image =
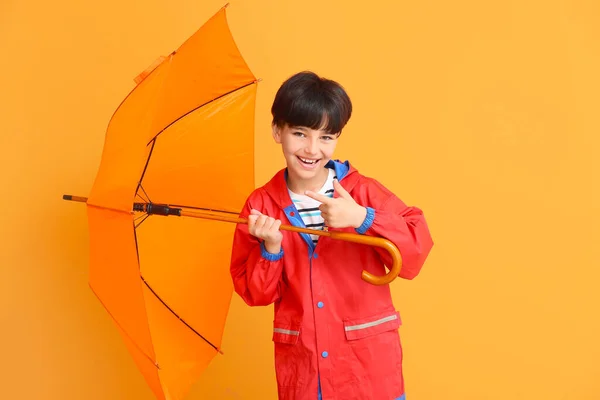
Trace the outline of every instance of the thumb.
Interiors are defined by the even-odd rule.
[[[258,218],[261,214],[258,210],[252,209],[247,219],[249,224],[255,224]]]
[[[339,195],[341,197],[345,199],[353,199],[351,196],[343,187],[336,178],[333,182],[334,188],[334,189]]]

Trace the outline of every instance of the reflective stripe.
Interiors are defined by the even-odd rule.
[[[295,331],[278,328],[274,328],[274,332],[276,333],[280,333],[290,335],[295,335],[295,336],[299,335],[299,331]]]
[[[382,324],[386,322],[392,321],[397,319],[398,317],[397,315],[393,315],[374,321],[357,325],[347,326],[345,328],[346,331],[352,331],[357,330],[364,329]]]

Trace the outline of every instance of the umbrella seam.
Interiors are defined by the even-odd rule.
[[[114,322],[125,334],[140,352],[158,369],[160,369],[160,367],[156,360],[155,360],[149,355],[137,344],[133,338],[129,333],[118,321],[114,316],[108,309],[98,294],[90,284],[91,290],[105,309],[110,316]]]
[[[171,126],[177,122],[191,113],[228,95],[234,93],[247,87],[253,84],[257,84],[258,80],[254,78],[254,80],[244,85],[234,89],[226,93],[220,95],[194,108],[183,114],[163,128],[149,141],[147,145],[156,140],[159,135],[160,135]]]

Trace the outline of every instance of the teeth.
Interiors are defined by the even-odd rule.
[[[301,161],[303,161],[305,163],[309,164],[313,164],[317,162],[317,160],[310,160],[299,157]]]

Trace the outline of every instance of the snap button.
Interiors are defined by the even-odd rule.
[[[329,357],[328,356],[328,352],[327,351],[323,351],[322,353],[322,357],[325,358]]]
[[[317,307],[319,308],[323,308],[324,307],[324,303],[320,301],[317,303]]]

